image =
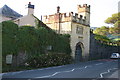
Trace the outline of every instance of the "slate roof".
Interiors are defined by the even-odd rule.
[[[22,15],[18,13],[6,5],[5,5],[1,8],[0,9],[0,14],[2,14],[4,16],[9,17],[13,19],[18,19],[16,18],[22,17]]]

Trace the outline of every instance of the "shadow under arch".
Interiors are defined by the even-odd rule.
[[[78,42],[76,45],[75,54],[75,63],[81,62],[83,60],[82,55],[84,50],[84,46],[82,42]]]

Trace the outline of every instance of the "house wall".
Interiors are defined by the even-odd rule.
[[[62,33],[60,34],[66,33],[71,31],[71,16],[66,16],[66,13],[56,13],[56,14],[45,16],[43,18],[43,22],[49,27],[54,30],[58,33]]]
[[[35,26],[36,26],[35,20],[36,21],[35,17],[31,14],[17,19],[13,21],[20,26],[26,25]]]
[[[0,23],[4,21],[12,20],[11,19],[11,18],[4,16],[0,15]]]

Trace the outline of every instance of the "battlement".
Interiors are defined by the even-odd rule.
[[[78,13],[85,12],[86,12],[90,13],[90,5],[84,4],[82,5],[84,6],[79,5],[77,6],[78,10]]]
[[[71,17],[73,14],[73,12],[68,13],[70,14],[66,13],[56,13],[52,15],[48,15],[42,16],[46,19],[57,18],[62,18]]]
[[[47,23],[51,23],[64,22],[74,22],[87,25],[89,24],[86,24],[86,17],[85,16],[83,17],[82,15],[78,15],[78,13],[68,12],[70,13],[58,13],[51,15],[47,15],[43,16],[43,22]]]
[[[79,23],[84,25],[88,25],[86,22],[86,17],[81,16],[83,15],[78,15],[76,12],[74,16],[73,14],[72,21],[73,22]]]
[[[58,5],[57,9],[57,13],[56,13],[52,15],[47,15],[43,16],[43,22],[48,24],[55,23],[71,22],[74,22],[86,25],[89,25],[90,17],[90,15],[86,13],[90,13],[90,5],[84,4],[82,5],[84,6],[78,5],[78,13],[68,12],[70,13],[60,13],[60,8]]]
[[[78,5],[79,8],[90,8],[90,5],[84,4],[82,5],[84,6]]]

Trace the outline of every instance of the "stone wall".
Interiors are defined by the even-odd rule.
[[[110,58],[110,55],[114,52],[119,52],[120,54],[120,45],[119,47],[117,46],[110,46],[103,44],[99,41],[95,40],[94,36],[96,35],[91,32],[90,35],[90,53],[89,57],[90,55],[89,59],[91,60],[96,59],[103,59]]]

